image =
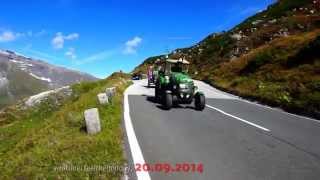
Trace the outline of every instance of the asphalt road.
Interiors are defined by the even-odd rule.
[[[147,172],[138,172],[134,178],[159,180],[166,179],[195,179],[240,180],[263,179],[296,180],[307,179],[314,180],[320,178],[320,121],[286,113],[280,110],[271,108],[246,101],[213,88],[196,80],[199,89],[204,91],[207,98],[207,108],[202,112],[197,111],[191,106],[181,106],[167,111],[162,109],[160,105],[153,101],[153,89],[145,87],[146,81],[142,80],[129,87],[126,92],[128,108],[126,112],[130,117],[125,118],[129,159],[134,163],[145,163],[151,165],[166,163],[174,166],[181,163],[190,163],[203,164],[203,172],[172,172],[168,173],[151,171]]]

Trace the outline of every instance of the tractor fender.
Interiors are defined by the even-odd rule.
[[[197,91],[195,94],[195,96],[199,95],[203,95],[205,94],[201,91]]]

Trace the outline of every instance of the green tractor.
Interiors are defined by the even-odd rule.
[[[159,72],[158,78],[156,82],[155,93],[155,97],[157,101],[162,103],[165,109],[170,110],[173,105],[182,104],[191,104],[194,100],[195,108],[196,110],[201,111],[205,108],[205,97],[204,93],[198,90],[197,86],[195,86],[193,80],[187,75],[189,63],[187,60],[181,59],[177,60],[173,59],[167,59],[164,64],[163,70]]]

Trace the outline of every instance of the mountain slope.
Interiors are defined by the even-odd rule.
[[[0,108],[15,102],[20,99],[49,89],[58,88],[67,85],[83,81],[90,81],[97,80],[96,78],[90,75],[71,70],[51,65],[42,61],[36,60],[22,56],[10,51],[5,51],[1,50],[0,53]]]
[[[0,179],[94,179],[120,179],[123,173],[120,168],[126,162],[123,156],[122,141],[122,133],[121,128],[123,92],[129,84],[128,77],[126,74],[115,73],[106,79],[93,82],[84,82],[76,84],[68,88],[58,90],[44,98],[42,102],[31,107],[22,102],[5,108],[0,114]],[[88,135],[85,131],[84,110],[95,107],[98,108],[101,122],[101,127],[102,131],[98,134],[93,136]],[[117,92],[111,104],[105,105],[98,104],[97,94],[105,91],[106,87],[116,87]],[[70,170],[70,168],[97,168],[89,170]],[[100,169],[103,168],[108,168],[109,165],[111,169]],[[116,166],[120,167],[116,170]]]
[[[215,86],[242,96],[252,98],[272,105],[279,106],[293,112],[319,117],[320,110],[318,89],[319,77],[318,67],[320,55],[316,53],[318,46],[318,40],[320,24],[320,0],[281,0],[268,7],[268,9],[249,18],[234,28],[227,32],[212,34],[194,46],[175,50],[169,57],[176,58],[184,57],[192,63],[190,71],[193,77],[207,82]],[[164,59],[165,55],[149,58],[135,69],[134,72],[145,72],[148,65],[153,63],[157,59]],[[313,56],[308,56],[311,52]],[[292,63],[297,65],[287,65]]]

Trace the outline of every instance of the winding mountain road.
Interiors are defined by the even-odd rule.
[[[194,163],[203,165],[203,172],[159,172],[154,169],[147,171],[140,171],[128,177],[132,179],[151,179],[155,180],[170,179],[185,179],[250,180],[263,179],[296,180],[307,179],[313,180],[320,178],[320,121],[291,114],[275,109],[243,100],[237,97],[220,91],[200,81],[195,81],[197,85],[206,95],[206,109],[201,112],[194,110],[193,106],[180,106],[169,111],[163,110],[160,104],[154,103],[154,89],[146,87],[146,80],[138,80],[125,91],[124,123],[126,134],[127,153],[129,158],[129,163],[138,164],[146,164],[152,167],[156,164],[166,163],[174,166],[180,163]]]

